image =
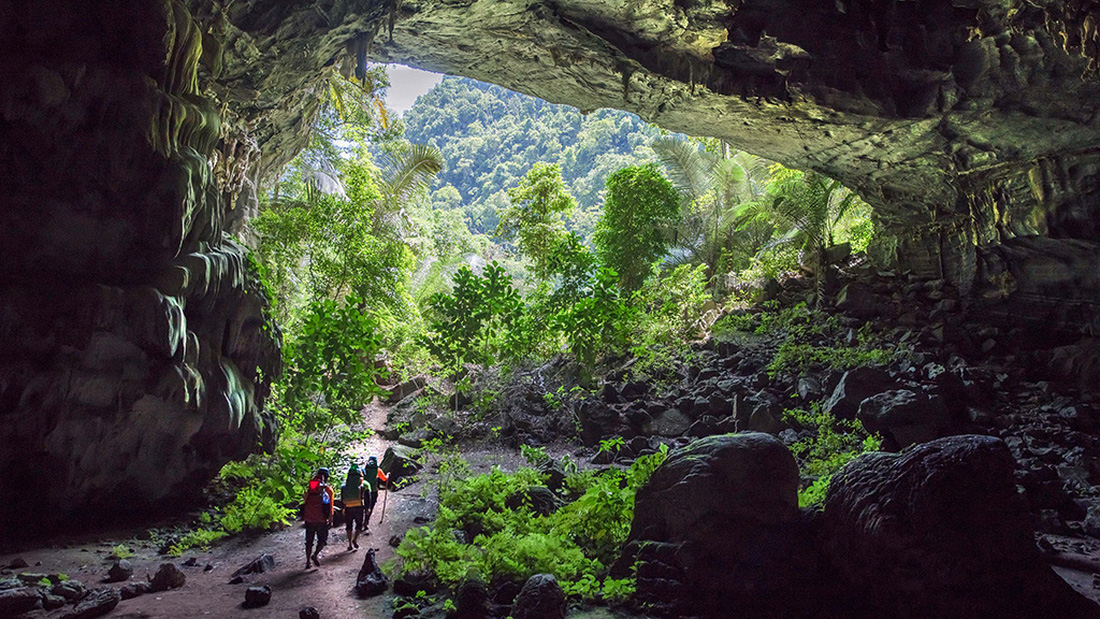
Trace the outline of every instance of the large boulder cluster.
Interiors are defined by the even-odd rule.
[[[1100,607],[1078,595],[1043,562],[1033,542],[1025,505],[1015,488],[1012,456],[1003,441],[989,436],[963,435],[934,440],[901,454],[867,453],[849,464],[833,480],[822,512],[800,512],[797,506],[797,471],[793,458],[778,440],[762,433],[709,436],[673,452],[638,494],[627,551],[613,572],[637,571],[637,603],[650,610],[675,616],[740,617],[812,616],[817,617],[930,617],[1047,616],[1100,617]]]

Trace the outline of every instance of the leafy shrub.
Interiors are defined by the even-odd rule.
[[[110,556],[117,560],[127,559],[133,555],[132,549],[128,546],[124,544],[118,544],[112,548]]]
[[[451,369],[457,369],[464,362],[488,364],[520,356],[530,347],[525,337],[530,334],[521,326],[525,307],[511,281],[498,263],[493,262],[486,266],[481,276],[476,275],[467,267],[460,268],[454,277],[452,294],[438,293],[432,297],[431,304],[435,317],[431,320],[429,330],[423,340],[426,346]]]
[[[802,474],[816,478],[810,485],[800,490],[799,495],[800,508],[821,505],[833,475],[849,462],[864,452],[877,451],[881,448],[881,437],[867,433],[859,420],[842,420],[821,409],[820,404],[815,402],[808,411],[800,409],[790,409],[784,412],[784,418],[792,424],[815,433],[814,437],[801,440],[790,447],[799,463]]]
[[[375,320],[362,310],[363,299],[348,297],[342,305],[327,299],[311,303],[298,336],[287,343],[284,352],[285,373],[278,410],[289,425],[307,432],[330,428],[338,421],[351,425],[357,421],[361,407],[381,392],[375,381],[378,372],[373,362],[380,350]]]
[[[563,333],[571,351],[584,366],[590,368],[595,364],[598,354],[622,350],[627,344],[635,312],[619,293],[616,271],[602,267],[591,281],[586,295],[551,317],[551,325]]]
[[[567,475],[566,486],[574,492],[580,492],[580,498],[548,516],[537,515],[526,505],[514,510],[505,508],[506,498],[543,481],[543,476],[532,469],[521,468],[514,473],[505,473],[496,468],[485,474],[458,481],[441,493],[439,514],[432,525],[411,530],[396,551],[402,562],[402,571],[431,571],[443,583],[453,586],[472,576],[488,580],[499,578],[522,579],[541,572],[554,574],[570,596],[592,600],[602,597],[619,600],[630,594],[632,582],[614,581],[610,585],[601,582],[625,541],[632,520],[635,494],[667,456],[667,448],[658,453],[638,459],[627,471],[609,470],[602,473],[589,472]],[[475,533],[469,544],[462,544],[454,532]]]
[[[212,543],[229,535],[224,531],[213,530],[204,528],[199,528],[184,535],[177,544],[170,546],[168,553],[170,556],[177,557],[181,555],[185,550],[197,547],[204,551],[209,549]]]

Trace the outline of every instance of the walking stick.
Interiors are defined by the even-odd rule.
[[[386,493],[383,498],[383,507],[380,516],[379,524],[381,524],[384,520],[385,511],[387,498],[388,498],[388,491],[389,481],[387,478],[386,483]]]

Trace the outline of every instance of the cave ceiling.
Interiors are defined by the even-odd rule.
[[[973,218],[974,197],[994,187],[1016,197],[1000,199],[1002,213],[986,213],[969,234],[986,243],[1021,234],[1094,235],[1094,209],[1077,201],[1081,183],[1090,183],[1096,166],[1100,85],[1093,72],[1098,38],[1091,3],[977,0],[898,1],[738,0],[404,0],[400,2],[233,3],[222,13],[208,3],[196,2],[195,16],[228,34],[221,76],[209,82],[219,98],[247,117],[270,161],[280,161],[302,141],[299,125],[312,102],[305,94],[323,68],[354,60],[357,46],[365,46],[370,59],[474,78],[584,110],[618,107],[677,132],[723,138],[738,148],[801,169],[813,169],[843,181],[872,203],[887,226],[902,230],[957,218]]]
[[[738,148],[796,168],[818,170],[851,186],[876,208],[878,254],[920,277],[946,279],[966,295],[1002,304],[1002,313],[1094,333],[1100,326],[1100,151],[1097,6],[1096,0],[247,0],[43,0],[0,5],[0,208],[5,250],[0,257],[0,430],[0,504],[35,524],[28,485],[48,488],[55,521],[78,510],[110,517],[119,502],[153,504],[193,497],[226,460],[242,457],[272,437],[273,422],[262,408],[269,378],[278,374],[280,337],[270,319],[247,248],[234,238],[256,207],[259,188],[304,146],[329,78],[367,61],[392,62],[479,79],[583,110],[619,107],[674,131],[725,139]],[[0,517],[0,534],[18,524]]]

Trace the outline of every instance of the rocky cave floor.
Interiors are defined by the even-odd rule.
[[[137,582],[154,581],[163,564],[170,564],[183,575],[182,585],[142,594],[119,603],[105,616],[123,618],[255,617],[260,616],[294,617],[307,606],[317,609],[320,617],[391,617],[394,592],[361,600],[353,589],[368,548],[375,548],[377,561],[383,565],[395,556],[390,541],[429,520],[436,509],[434,471],[427,469],[414,484],[390,491],[383,520],[380,497],[367,537],[360,537],[360,550],[347,552],[347,539],[343,527],[333,527],[319,568],[304,569],[304,529],[301,522],[274,532],[234,537],[213,545],[208,551],[192,549],[175,558],[165,554],[163,545],[151,541],[149,529],[107,530],[88,535],[75,526],[69,533],[43,545],[0,556],[0,581],[6,589],[36,584],[44,578],[62,583],[39,589],[51,592],[53,609],[40,608],[14,616],[28,618],[101,616],[95,609],[96,591],[108,587],[120,590]],[[525,463],[513,448],[497,446],[463,449],[463,455],[475,473],[486,472],[495,465],[510,471]],[[380,455],[392,444],[381,436],[390,406],[373,404],[364,410],[364,426],[380,431],[355,448],[359,456]],[[133,569],[132,576],[120,582],[107,583],[113,564],[112,549],[122,543],[134,552],[127,560]],[[247,588],[270,586],[271,600],[261,608],[248,608],[245,603]],[[274,561],[261,572],[236,576],[236,572],[266,555]],[[546,449],[555,458],[576,451],[576,446],[558,443]],[[611,612],[598,609],[585,611],[577,616],[598,619],[615,617]],[[168,529],[179,524],[179,519],[156,523],[153,529]],[[435,609],[442,617],[441,604]]]
[[[389,447],[414,449],[434,435],[462,435],[462,455],[478,473],[498,464],[507,470],[525,464],[516,448],[521,444],[543,445],[554,459],[566,454],[589,465],[625,464],[663,444],[684,446],[695,437],[745,430],[770,432],[789,445],[807,436],[807,430],[782,418],[782,408],[819,403],[839,417],[858,417],[883,435],[887,449],[950,434],[985,434],[1003,438],[1016,460],[1016,483],[1026,498],[1041,558],[1079,593],[1100,606],[1100,403],[1091,391],[1088,372],[1069,376],[1058,367],[1087,368],[1097,346],[1091,340],[1047,339],[1022,329],[991,325],[957,298],[943,282],[917,283],[893,273],[873,273],[857,265],[829,281],[827,301],[841,311],[840,323],[852,333],[869,321],[887,344],[909,348],[909,353],[883,369],[859,368],[844,373],[813,365],[797,372],[765,372],[782,335],[739,333],[694,345],[695,354],[662,379],[640,380],[621,368],[607,372],[600,392],[552,407],[544,395],[575,380],[561,362],[518,373],[499,395],[499,417],[481,418],[416,406],[416,398],[433,389],[432,381],[413,381],[399,391],[396,405],[375,404],[365,409],[364,424],[378,432],[357,448],[361,455],[380,455]],[[394,593],[360,600],[352,589],[367,548],[376,548],[380,564],[394,557],[390,540],[431,519],[435,508],[429,467],[418,482],[390,493],[384,522],[374,521],[360,552],[346,552],[344,531],[334,527],[320,569],[303,570],[304,534],[300,524],[266,534],[231,538],[206,551],[191,549],[176,559],[160,553],[147,531],[121,530],[84,534],[76,523],[67,535],[44,545],[0,557],[0,590],[66,575],[68,581],[45,588],[52,610],[35,609],[25,617],[95,617],[96,592],[145,580],[168,562],[185,575],[184,585],[123,600],[109,615],[116,617],[290,616],[311,605],[324,617],[390,617]],[[112,548],[120,543],[131,546],[133,575],[125,581],[106,585]],[[246,588],[264,584],[272,588],[270,602],[259,610],[244,607]],[[807,283],[794,279],[773,291],[785,306],[808,293]],[[234,580],[234,572],[265,554],[275,559],[273,568]],[[617,455],[598,451],[599,440],[622,435],[627,443]],[[610,617],[623,610],[575,609],[569,616]],[[875,411],[859,403],[882,394]],[[565,439],[579,428],[583,446]],[[499,433],[501,440],[483,440]]]

